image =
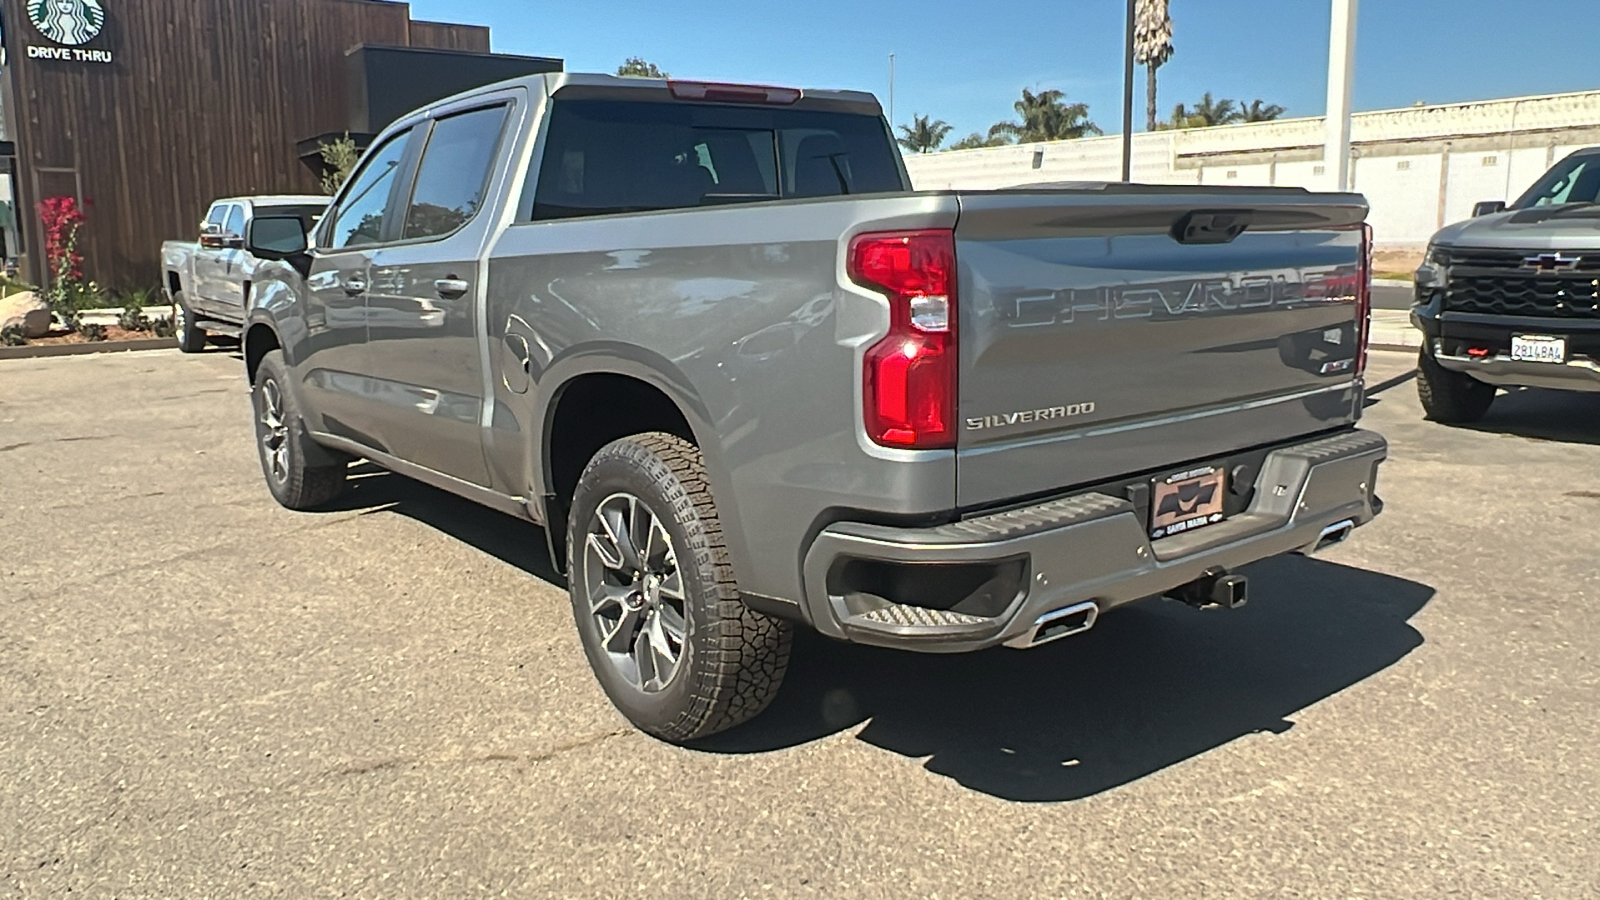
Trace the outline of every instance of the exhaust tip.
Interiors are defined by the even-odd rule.
[[[1039,617],[1029,631],[1006,644],[1011,647],[1022,649],[1035,647],[1090,630],[1097,622],[1100,610],[1096,602],[1088,601],[1051,612]]]
[[[1312,552],[1317,552],[1343,542],[1350,536],[1355,527],[1355,522],[1351,520],[1345,520],[1329,526],[1322,530]]]

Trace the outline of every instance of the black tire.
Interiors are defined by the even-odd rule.
[[[1428,419],[1444,424],[1467,424],[1479,421],[1488,411],[1496,396],[1497,388],[1477,380],[1466,374],[1451,371],[1442,367],[1425,346],[1419,353],[1417,386],[1420,400]]]
[[[776,695],[788,664],[793,631],[791,623],[755,612],[740,600],[700,452],[692,443],[666,433],[644,433],[610,443],[591,458],[576,487],[568,527],[570,595],[582,644],[600,684],[619,711],[643,731],[670,742],[687,742],[736,726],[761,713]],[[627,577],[609,566],[589,542],[590,529],[605,527],[596,512],[605,504],[620,503],[619,497],[630,497],[667,536],[665,552],[653,529],[633,555],[644,562],[630,588]],[[673,625],[655,633],[680,635],[678,658],[665,681],[657,677],[653,689],[640,682],[641,663],[628,675],[626,661],[639,659],[637,647],[650,629],[650,607],[682,606]],[[635,648],[622,655],[606,650],[602,619],[589,597],[606,589],[593,587],[589,577],[598,572],[613,580],[608,583],[646,608],[636,610],[635,638],[628,639],[620,622],[612,632],[614,641]],[[665,555],[675,564],[661,567],[679,575],[647,575],[650,557]],[[651,597],[648,578],[657,578],[658,596]],[[658,662],[650,662],[650,670],[659,674]],[[628,517],[630,531],[639,518]],[[668,586],[679,596],[669,599]],[[612,551],[624,542],[613,540]]]
[[[323,506],[340,494],[346,483],[348,464],[338,456],[313,444],[291,390],[287,367],[281,350],[271,350],[260,362],[252,389],[257,451],[269,491],[282,506],[294,510],[309,510]]]
[[[172,307],[172,319],[176,341],[181,353],[199,353],[205,348],[208,337],[207,332],[198,326],[193,311],[187,306],[181,291],[173,294]]]

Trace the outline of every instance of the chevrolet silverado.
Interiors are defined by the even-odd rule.
[[[257,216],[246,242],[257,256],[281,261],[256,274],[243,346],[266,485],[284,507],[307,510],[332,501],[358,458],[541,525],[552,561],[564,571],[580,641],[606,694],[634,724],[669,741],[689,741],[750,719],[770,703],[784,674],[796,625],[847,641],[935,653],[1034,647],[1090,629],[1103,612],[1161,594],[1200,606],[1235,607],[1247,598],[1245,563],[1334,544],[1381,511],[1375,478],[1387,444],[1360,428],[1369,273],[1365,202],[1358,196],[1297,190],[1082,184],[1003,191],[913,191],[877,101],[868,94],[555,73],[502,83],[428,106],[386,129],[309,236],[300,218]]]

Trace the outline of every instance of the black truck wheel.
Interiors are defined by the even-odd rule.
[[[197,353],[205,348],[207,341],[207,332],[199,327],[192,311],[188,308],[181,291],[173,294],[172,307],[172,321],[177,344],[182,353]]]
[[[611,442],[591,458],[577,485],[568,522],[569,588],[577,627],[588,659],[610,700],[636,727],[670,742],[690,741],[738,725],[763,711],[775,696],[788,664],[793,625],[753,611],[740,600],[700,452],[692,443],[665,433],[645,433]]]
[[[1445,424],[1466,424],[1478,421],[1487,413],[1495,398],[1497,390],[1494,386],[1479,381],[1466,374],[1451,371],[1442,367],[1425,346],[1419,353],[1417,386],[1420,400],[1428,419]]]
[[[340,456],[315,445],[307,433],[301,414],[289,389],[288,370],[281,349],[267,352],[260,362],[252,390],[258,453],[270,492],[281,505],[292,510],[310,510],[326,504],[342,491],[346,483],[348,464]]]

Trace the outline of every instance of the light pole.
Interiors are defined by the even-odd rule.
[[[1332,7],[1324,161],[1325,174],[1335,191],[1350,190],[1351,108],[1358,0],[1332,0]]]
[[[889,107],[889,119],[891,126],[895,125],[894,114],[895,72],[895,54],[891,52],[888,56],[889,70],[889,89],[888,93]]]
[[[1121,169],[1121,180],[1126,183],[1131,181],[1131,146],[1133,130],[1132,121],[1134,98],[1134,87],[1135,45],[1134,36],[1136,20],[1136,0],[1127,0],[1125,48],[1124,82],[1122,131],[1123,135]]]

